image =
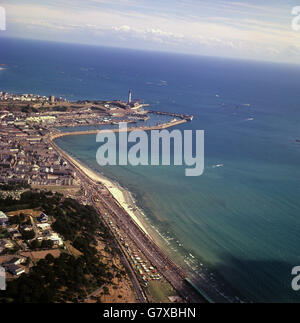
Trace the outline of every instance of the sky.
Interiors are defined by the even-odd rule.
[[[28,0],[0,0],[0,7],[5,8],[7,25],[6,31],[0,31],[0,36],[36,39],[89,44],[114,47],[174,52],[210,56],[218,56],[245,59],[249,59],[300,64],[300,31],[293,30],[291,26],[292,19],[297,17],[292,15],[292,8],[300,4],[300,0],[165,0]]]

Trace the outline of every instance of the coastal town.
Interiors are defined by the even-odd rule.
[[[142,109],[148,105],[135,101],[131,102],[131,91],[127,103],[120,101],[87,101],[71,102],[50,96],[47,101],[45,97],[29,94],[17,95],[0,92],[0,149],[0,182],[5,183],[14,183],[21,182],[33,185],[78,185],[76,174],[69,165],[67,161],[62,159],[49,143],[51,137],[55,138],[69,134],[77,134],[73,132],[63,132],[57,128],[68,127],[72,130],[77,126],[96,126],[117,125],[120,121],[135,125],[138,121],[143,122],[150,118],[148,111]],[[176,119],[172,119],[169,126],[184,122],[192,117],[181,115]],[[40,102],[28,104],[27,98],[35,99]],[[99,128],[85,130],[89,133],[97,133]],[[154,125],[158,127],[164,127],[164,125]]]
[[[160,129],[193,120],[191,116],[145,110],[147,105],[138,100],[132,100],[130,89],[127,102],[116,101],[84,101],[70,102],[61,98],[25,94],[19,95],[0,92],[0,136],[1,140],[0,163],[0,197],[2,201],[10,201],[12,205],[7,208],[8,212],[0,212],[0,265],[7,270],[9,281],[31,272],[31,267],[40,259],[49,253],[56,258],[64,253],[71,254],[76,249],[62,228],[58,226],[59,217],[47,213],[47,208],[33,206],[22,210],[27,194],[42,194],[46,190],[59,195],[61,200],[58,204],[64,205],[64,199],[72,199],[81,205],[92,206],[101,217],[101,221],[113,238],[119,251],[119,268],[130,273],[119,285],[131,290],[127,296],[130,301],[144,302],[206,302],[210,300],[205,291],[200,289],[187,277],[186,273],[164,254],[148,234],[134,219],[130,212],[111,191],[110,186],[80,164],[55,144],[54,139],[65,135],[76,134],[95,133],[107,125],[117,125],[120,121],[131,123],[138,129]],[[117,287],[112,288],[106,283],[106,294],[100,287],[88,291],[76,300],[84,301],[99,300],[104,301],[107,294],[113,295]],[[143,124],[150,119],[152,114],[168,116],[167,122],[149,125]],[[81,130],[80,126],[92,126],[96,129]],[[13,201],[22,206],[13,208]],[[118,299],[106,298],[110,302]],[[112,257],[114,264],[117,257]]]

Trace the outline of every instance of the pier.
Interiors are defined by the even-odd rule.
[[[183,120],[190,121],[192,121],[194,116],[192,115],[188,115],[176,113],[167,112],[157,111],[149,110],[148,113],[156,114],[159,115],[163,115],[179,118]]]

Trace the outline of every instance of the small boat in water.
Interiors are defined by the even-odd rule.
[[[218,165],[213,165],[212,168],[221,167],[225,166],[223,165],[225,164],[216,164]]]

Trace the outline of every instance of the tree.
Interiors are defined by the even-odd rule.
[[[44,249],[50,249],[52,248],[54,244],[52,240],[43,240],[41,244],[41,248]]]
[[[16,216],[13,216],[9,218],[9,222],[12,224],[20,224],[21,222],[20,217],[18,215],[14,215]]]
[[[40,242],[37,240],[33,240],[30,245],[31,249],[38,249],[40,246]]]
[[[34,238],[35,236],[35,234],[33,230],[29,230],[31,231],[23,231],[22,234],[22,238],[25,240],[30,240]]]
[[[45,258],[49,263],[53,263],[55,259],[52,254],[48,253]]]
[[[20,218],[20,222],[23,223],[25,220],[25,215],[22,213],[20,213],[19,218]]]
[[[103,289],[103,291],[105,295],[109,295],[109,290],[107,286],[104,286]]]

